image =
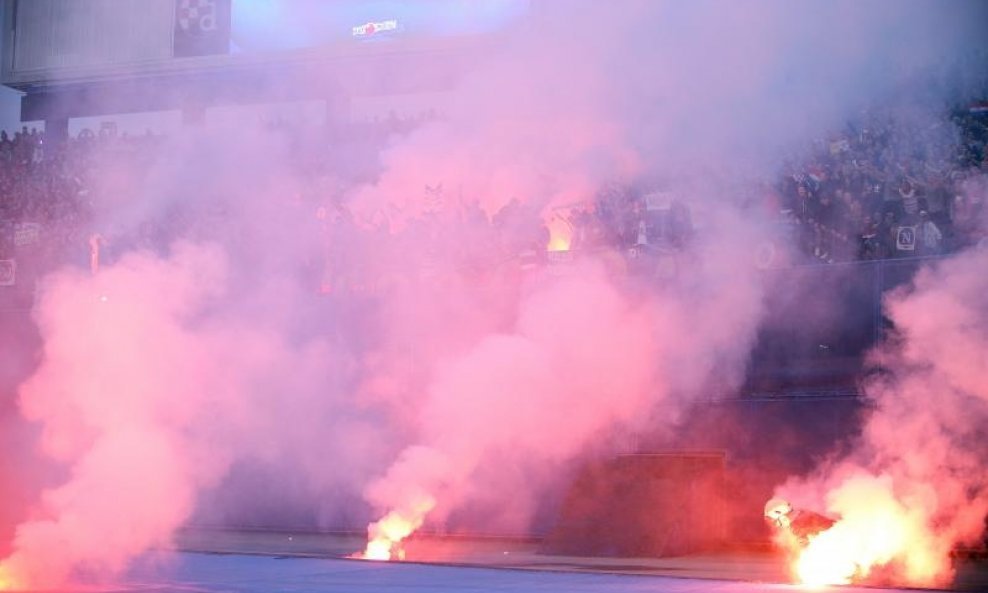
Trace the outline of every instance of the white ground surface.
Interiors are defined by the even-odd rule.
[[[670,593],[788,591],[807,591],[799,586],[763,583],[612,574],[595,574],[399,563],[380,563],[354,560],[189,553],[151,554],[141,560],[117,587],[86,588],[88,593],[99,591],[115,592],[240,593],[392,593],[401,592],[484,593],[526,592],[535,593]],[[833,590],[843,593],[868,591],[874,593],[876,589],[841,587]]]

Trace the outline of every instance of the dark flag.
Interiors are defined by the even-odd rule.
[[[176,0],[173,56],[178,57],[188,57],[229,53],[231,22],[231,0]]]

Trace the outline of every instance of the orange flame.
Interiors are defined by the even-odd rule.
[[[850,584],[858,569],[854,552],[845,545],[844,539],[839,532],[833,528],[814,537],[807,547],[798,557],[796,561],[795,571],[801,583],[814,587],[828,585]]]
[[[423,524],[426,515],[435,505],[435,500],[427,495],[423,495],[406,509],[389,511],[384,517],[368,526],[368,542],[364,551],[359,557],[369,560],[388,561],[393,559],[404,560],[404,552],[401,547],[401,542],[409,536]]]
[[[7,591],[21,588],[13,577],[8,569],[1,564],[0,565],[0,591]]]
[[[369,539],[363,555],[363,559],[387,561],[400,554],[400,543],[414,531],[422,522],[404,517],[395,511],[391,512],[368,528]]]
[[[555,216],[547,224],[550,236],[547,246],[547,251],[569,251],[572,241],[573,229],[571,224],[561,217]]]
[[[852,480],[831,493],[832,508],[840,512],[842,518],[829,529],[814,536],[794,561],[793,570],[802,583],[813,586],[844,584],[865,579],[879,568],[894,565],[895,580],[914,586],[928,586],[938,584],[949,570],[943,561],[944,555],[938,552],[937,537],[929,531],[923,510],[911,508],[899,501],[891,492],[887,480]]]

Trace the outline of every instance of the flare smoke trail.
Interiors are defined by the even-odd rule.
[[[826,509],[841,519],[826,538],[834,541],[835,549],[819,553],[820,559],[848,575],[857,570],[862,577],[875,570],[885,579],[916,586],[944,586],[954,576],[950,553],[958,545],[974,545],[983,532],[988,511],[988,485],[982,468],[988,456],[988,376],[986,370],[988,351],[988,284],[984,272],[988,263],[988,250],[974,249],[921,269],[910,285],[888,294],[885,305],[895,333],[871,354],[871,363],[881,371],[864,383],[867,396],[874,406],[852,455],[829,462],[805,479],[792,480],[777,491],[804,504]]]
[[[403,451],[387,473],[367,487],[368,500],[389,515],[370,527],[373,544],[368,556],[388,557],[393,544],[419,526],[427,515],[434,525],[443,525],[449,514],[473,499],[486,499],[493,509],[481,525],[524,530],[537,504],[540,480],[579,453],[614,451],[624,434],[660,426],[679,409],[675,399],[715,385],[714,377],[739,379],[747,343],[751,338],[761,301],[758,285],[739,282],[733,294],[709,293],[704,285],[727,274],[726,258],[714,266],[701,261],[698,274],[684,273],[681,282],[696,282],[699,286],[671,289],[658,298],[628,299],[594,262],[571,272],[574,277],[552,278],[519,302],[515,320],[502,332],[486,335],[466,350],[440,363],[418,409],[421,440]],[[746,313],[734,327],[709,327],[701,313],[724,308]],[[738,257],[733,268],[745,276],[752,274],[752,264]]]
[[[743,182],[771,178],[782,158],[875,100],[885,97],[970,41],[968,4],[886,3],[584,2],[543,3],[507,47],[487,53],[455,91],[446,118],[388,143],[374,181],[350,189],[345,202],[355,215],[329,231],[346,273],[361,287],[386,279],[388,290],[365,298],[340,295],[314,307],[301,279],[303,262],[322,250],[322,236],[300,194],[320,194],[303,179],[289,143],[245,125],[194,131],[168,142],[151,173],[131,176],[121,164],[114,207],[101,212],[100,224],[126,232],[194,206],[194,215],[159,249],[125,254],[91,278],[66,270],[45,281],[37,314],[45,345],[41,365],[20,390],[23,414],[42,428],[44,450],[67,476],[47,491],[17,531],[14,554],[1,564],[17,582],[40,586],[81,578],[112,577],[143,549],[165,542],[191,515],[216,520],[254,515],[292,499],[321,519],[369,522],[394,510],[433,528],[517,532],[528,528],[537,499],[564,478],[556,468],[578,457],[617,450],[638,431],[659,431],[696,394],[736,388],[762,312],[763,287],[748,250],[772,232],[751,218],[736,195]],[[459,215],[475,202],[489,217],[513,202],[535,216],[558,204],[592,201],[603,182],[650,179],[691,207],[698,237],[671,265],[663,286],[646,290],[626,280],[612,253],[578,263],[564,276],[520,274],[491,259],[487,219]],[[441,212],[423,195],[422,187],[444,186]],[[265,488],[240,487],[243,474],[260,475]],[[357,229],[388,217],[388,228]]]
[[[599,8],[577,2],[572,14],[540,23],[538,38],[522,38],[514,51],[465,85],[462,91],[475,119],[428,130],[389,150],[381,181],[357,194],[356,203],[378,209],[399,187],[429,183],[434,168],[423,163],[439,161],[444,178],[479,199],[486,211],[495,211],[513,194],[537,196],[539,207],[586,197],[586,187],[628,174],[657,175],[683,194],[695,210],[710,218],[703,234],[719,252],[694,253],[701,266],[723,261],[727,246],[748,244],[766,231],[743,215],[718,219],[711,211],[731,212],[730,195],[737,179],[758,179],[773,168],[794,142],[826,129],[870,100],[916,83],[908,77],[928,69],[945,40],[943,25],[961,14],[945,14],[929,4],[911,4],[903,11],[870,10],[859,5],[763,5],[753,14],[747,5],[716,3],[699,5],[626,3],[626,17],[617,22]],[[646,359],[647,397],[636,397],[636,384],[627,385],[628,404],[609,401],[611,413],[625,409],[631,417],[654,406],[665,409],[654,418],[653,430],[675,415],[671,383],[693,396],[709,387],[720,353],[733,362],[743,360],[761,312],[758,280],[749,263],[735,262],[734,274],[679,276],[648,305],[653,315],[646,319],[660,345]],[[430,514],[439,525],[462,489],[476,482],[468,474],[480,465],[483,452],[530,448],[535,457],[543,450],[494,422],[476,428],[464,410],[448,410],[441,425],[422,424],[421,438],[401,455],[390,471],[368,489],[368,500],[387,515],[371,527],[368,554],[387,550]],[[566,384],[565,374],[555,380],[517,385],[498,371],[488,380],[496,386],[469,384],[465,377],[482,378],[480,359],[489,358],[494,369],[505,355],[483,339],[475,351],[457,358],[426,388],[420,408],[428,418],[436,404],[445,401],[449,382],[442,373],[452,372],[464,385],[454,391],[482,411],[499,402],[518,414],[530,414],[556,398],[553,388],[573,393],[574,401],[594,401]],[[537,423],[558,444],[572,443],[563,457],[573,456],[621,417],[594,417],[598,424],[557,424],[551,414]],[[725,297],[691,302],[711,324],[691,325],[696,313],[678,304],[689,288],[720,291]],[[523,331],[515,331],[501,348],[518,339],[519,350],[510,360],[540,360]],[[914,45],[876,43],[876,32],[905,26]],[[662,338],[687,335],[694,328],[690,359]],[[592,368],[594,373],[623,371],[620,367],[588,366],[578,358],[564,358],[563,369]],[[460,429],[472,447],[433,444]],[[422,201],[401,204],[401,212],[426,210]],[[528,158],[546,145],[554,148],[549,159]],[[736,382],[737,365],[727,364],[726,385]],[[638,338],[639,346],[618,341],[638,353],[651,341]],[[541,349],[572,355],[551,341]],[[575,90],[562,104],[544,100]],[[828,26],[841,31],[840,40],[827,38]],[[600,22],[614,25],[607,34],[600,34]],[[524,507],[512,490],[512,508]],[[551,70],[566,63],[564,78]],[[835,92],[825,97],[818,90],[825,87]],[[514,89],[507,97],[493,90]],[[513,393],[520,390],[526,394],[516,402]],[[621,328],[620,318],[605,327]],[[537,377],[551,371],[526,372]],[[716,54],[716,61],[697,58]],[[630,71],[626,64],[645,64]],[[497,137],[494,149],[485,142]],[[464,364],[473,372],[457,371]]]
[[[15,540],[16,551],[2,566],[20,582],[43,587],[61,584],[74,565],[94,564],[93,569],[121,569],[129,558],[154,543],[190,513],[197,488],[217,460],[189,457],[191,443],[197,436],[179,437],[207,398],[224,394],[216,389],[221,379],[202,367],[207,357],[188,356],[206,345],[190,338],[181,325],[216,288],[212,278],[222,273],[216,253],[186,250],[169,263],[134,256],[94,280],[72,271],[50,278],[38,321],[46,335],[45,361],[21,390],[21,408],[26,418],[43,423],[42,448],[53,458],[73,466],[73,478],[43,495],[44,513],[19,525]],[[151,336],[175,347],[158,351],[154,362],[146,361],[145,341]],[[140,287],[132,283],[133,275],[141,278]],[[227,403],[218,398],[214,403],[225,408]]]

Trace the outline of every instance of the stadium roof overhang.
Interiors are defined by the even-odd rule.
[[[183,68],[167,67],[130,68],[126,71],[93,73],[77,77],[37,76],[32,79],[6,81],[6,85],[24,93],[21,99],[21,119],[25,121],[56,119],[176,109],[201,108],[218,105],[285,102],[305,100],[334,100],[355,96],[376,96],[449,90],[472,68],[479,57],[480,46],[460,46],[455,48],[431,47],[419,51],[379,52],[339,57],[310,53],[273,59],[193,63]]]

